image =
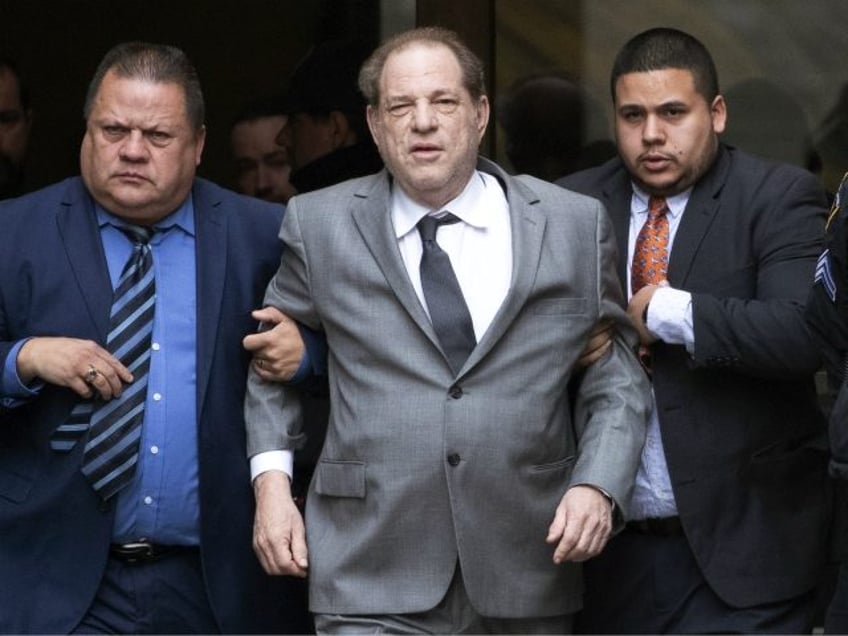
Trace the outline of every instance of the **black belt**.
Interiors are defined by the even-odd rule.
[[[134,542],[136,543],[118,544],[111,544],[110,549],[110,556],[115,559],[128,564],[135,564],[153,562],[160,560],[166,557],[197,549],[189,546],[169,545],[164,545],[145,542]]]
[[[672,517],[650,518],[629,521],[626,525],[626,529],[642,534],[665,537],[680,536],[684,535],[683,527],[680,519],[677,515]]]

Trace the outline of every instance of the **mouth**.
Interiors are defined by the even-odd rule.
[[[439,145],[426,143],[421,143],[419,144],[414,144],[410,150],[410,154],[417,159],[428,161],[436,159],[441,153],[442,149]]]
[[[149,182],[150,180],[148,177],[140,173],[134,172],[120,172],[112,175],[113,178],[126,183],[137,184],[144,182]]]
[[[661,171],[672,165],[673,159],[667,155],[659,153],[646,153],[639,157],[639,163],[648,170],[653,172],[657,171]]]

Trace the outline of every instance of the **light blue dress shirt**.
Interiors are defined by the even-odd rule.
[[[195,227],[193,203],[190,196],[183,205],[155,226],[160,230],[151,238],[156,286],[156,303],[152,341],[152,352],[138,467],[132,483],[117,495],[113,542],[122,543],[146,540],[169,545],[199,545],[198,448],[196,398],[196,352],[197,348]],[[95,205],[98,224],[113,289],[133,248],[130,238],[116,228],[124,222]],[[17,353],[26,340],[21,340],[11,351],[0,375],[3,404],[10,407],[37,396],[44,382],[22,385],[16,370]]]

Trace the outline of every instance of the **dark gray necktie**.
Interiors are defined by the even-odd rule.
[[[119,227],[133,242],[133,251],[124,268],[113,296],[110,318],[110,331],[107,338],[107,349],[127,367],[134,376],[134,381],[126,387],[121,396],[106,402],[83,402],[72,412],[69,424],[58,427],[51,444],[58,450],[70,450],[76,441],[67,435],[80,427],[80,421],[89,415],[90,421],[85,423],[89,432],[83,455],[82,471],[102,499],[107,500],[132,481],[138,459],[143,414],[147,391],[155,300],[155,289],[152,254],[149,241],[153,233],[151,228],[136,226]],[[64,444],[56,443],[62,441],[63,428],[67,428]],[[77,431],[77,440],[82,433]]]
[[[454,373],[458,373],[476,343],[471,317],[448,255],[439,246],[436,240],[436,234],[439,226],[459,222],[458,218],[450,213],[438,218],[427,215],[420,220],[417,227],[422,240],[422,256],[420,264],[420,276],[424,296],[432,324],[442,347],[450,363]]]

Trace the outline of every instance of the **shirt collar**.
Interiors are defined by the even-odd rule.
[[[195,236],[195,224],[192,194],[190,192],[185,201],[173,212],[155,224],[155,228],[162,230],[166,230],[176,227],[180,229],[185,233],[191,236]],[[105,210],[99,203],[95,202],[95,210],[98,222],[98,226],[102,229],[106,225],[111,225],[117,227],[128,224],[127,221]]]
[[[677,218],[685,209],[691,194],[692,187],[678,194],[672,196],[666,197],[666,203],[669,210],[668,214],[673,218]],[[647,213],[650,195],[634,183],[632,184],[633,194],[631,208],[631,214],[646,216]]]
[[[489,226],[491,222],[491,217],[487,212],[486,197],[491,194],[491,188],[497,188],[500,192],[500,187],[494,176],[479,171],[475,171],[465,188],[458,196],[437,210],[423,206],[414,201],[393,181],[392,185],[391,208],[396,237],[399,239],[409,233],[425,215],[441,211],[449,211],[467,224],[477,228],[483,229]]]

